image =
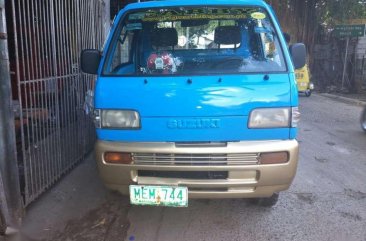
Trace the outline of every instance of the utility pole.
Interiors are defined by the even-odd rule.
[[[348,51],[349,47],[350,37],[347,37],[346,44],[346,50],[345,52],[344,63],[342,77],[342,84],[341,88],[343,91],[344,85],[346,72],[347,72],[348,56]]]
[[[0,234],[4,234],[9,227],[17,229],[20,225],[21,219],[23,215],[23,206],[21,198],[19,180],[19,172],[17,162],[16,146],[14,120],[14,115],[12,103],[11,78],[10,80],[9,60],[7,38],[5,6],[4,0],[0,0]]]

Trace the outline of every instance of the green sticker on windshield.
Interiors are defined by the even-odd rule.
[[[255,12],[251,14],[251,17],[254,19],[261,20],[266,18],[266,15],[264,13],[260,12]]]
[[[139,13],[134,13],[129,15],[129,20],[140,20],[144,18],[145,14],[146,13],[141,12]]]
[[[142,30],[142,24],[140,23],[130,23],[126,25],[126,30],[130,31],[137,30]]]

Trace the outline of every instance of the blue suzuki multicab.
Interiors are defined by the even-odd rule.
[[[102,54],[99,50],[84,50],[81,57],[81,66],[84,72],[97,75],[95,91],[94,116],[97,132],[96,157],[101,178],[107,187],[130,196],[131,204],[183,207],[187,205],[190,198],[249,198],[260,205],[271,206],[278,202],[279,192],[288,189],[296,173],[298,158],[297,125],[299,120],[298,97],[294,69],[304,67],[306,50],[303,44],[287,46],[276,17],[271,8],[262,0],[252,0],[176,1],[172,0],[130,4],[118,13]]]

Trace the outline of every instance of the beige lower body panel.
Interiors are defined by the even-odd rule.
[[[98,141],[96,144],[96,155],[100,176],[103,181],[108,188],[119,192],[128,195],[129,191],[129,185],[133,184],[144,185],[179,186],[184,186],[188,187],[189,193],[189,198],[245,198],[268,197],[278,192],[283,191],[289,188],[296,173],[298,158],[298,143],[295,139],[286,141],[262,141],[230,142],[224,147],[176,147],[175,143],[131,143]],[[106,164],[103,159],[104,152],[150,153],[163,153],[184,154],[188,153],[199,154],[260,153],[268,152],[279,152],[286,151],[289,153],[289,162],[284,164],[262,165],[237,165],[203,166],[151,165],[132,165]],[[139,176],[138,170],[159,171],[228,171],[228,178],[224,179],[205,179],[201,180],[197,179],[167,178]]]

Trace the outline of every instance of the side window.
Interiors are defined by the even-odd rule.
[[[118,68],[133,61],[132,54],[132,42],[134,37],[134,33],[132,31],[128,31],[127,32],[125,28],[123,28],[117,42],[116,48],[115,48],[110,69],[111,72],[114,72],[118,70]]]
[[[277,64],[279,66],[283,66],[283,59],[279,42],[276,38],[277,38],[271,25],[267,19],[262,20],[255,20],[256,23],[254,27],[254,33],[252,37],[251,43],[252,51],[254,57],[260,60],[264,60],[273,64]]]
[[[259,26],[256,31],[260,33],[261,40],[263,48],[264,56],[264,58],[278,64],[279,65],[281,65],[282,60],[280,58],[280,47],[278,43],[280,42],[276,41],[275,40],[276,36],[272,33],[274,32],[272,28],[267,22],[268,21],[263,21],[263,23],[261,22],[260,21]]]

